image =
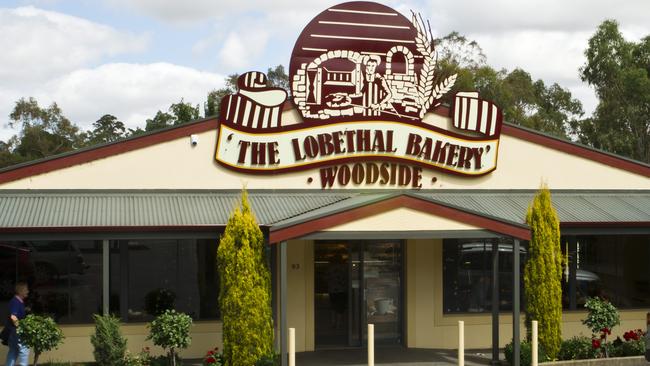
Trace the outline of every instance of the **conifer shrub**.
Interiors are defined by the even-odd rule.
[[[223,324],[223,361],[225,366],[254,366],[259,359],[273,356],[273,328],[271,308],[271,294],[270,273],[265,256],[265,245],[263,235],[255,219],[248,200],[246,191],[244,189],[241,200],[241,208],[236,208],[229,219],[218,248],[217,261],[220,279],[220,293],[219,300]]]
[[[111,315],[100,315],[94,314],[95,327],[95,332],[91,337],[91,343],[94,347],[93,354],[98,366],[114,366],[123,364],[125,358],[127,342],[120,332],[120,319]]]
[[[526,325],[530,336],[531,320],[538,320],[538,329],[539,343],[544,349],[549,358],[556,359],[560,350],[561,342],[562,298],[561,281],[563,260],[560,243],[559,221],[551,202],[551,194],[548,188],[544,185],[536,194],[527,212],[526,221],[531,230],[531,238],[528,250],[528,258],[524,272],[524,289],[526,305]]]

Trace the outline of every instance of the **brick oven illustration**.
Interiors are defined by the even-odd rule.
[[[292,81],[293,98],[305,117],[317,119],[327,119],[331,117],[360,115],[367,116],[378,116],[386,114],[416,119],[420,111],[420,99],[418,94],[414,52],[405,45],[391,46],[385,54],[380,54],[347,50],[334,50],[323,53],[309,63],[304,63],[297,71]]]

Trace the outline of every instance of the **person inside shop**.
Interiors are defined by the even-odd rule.
[[[348,289],[347,266],[346,262],[341,252],[337,252],[329,265],[327,273],[328,290],[332,313],[332,326],[336,329],[343,329],[345,319],[344,315],[347,309],[348,301],[347,293]]]
[[[9,301],[9,315],[6,321],[5,327],[8,332],[8,343],[9,349],[6,360],[5,366],[28,366],[29,358],[29,348],[20,342],[17,333],[17,327],[20,321],[25,318],[26,312],[25,301],[29,293],[28,285],[24,282],[18,282],[15,287],[15,296]]]

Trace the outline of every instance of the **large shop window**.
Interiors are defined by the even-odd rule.
[[[562,301],[564,310],[583,310],[587,298],[597,296],[607,299],[620,309],[631,309],[646,308],[650,306],[650,273],[647,269],[647,262],[650,257],[650,235],[584,235],[573,237],[561,237],[562,253],[566,259],[563,267],[562,284]],[[492,245],[491,239],[480,240],[468,239],[466,240],[445,240],[443,250],[444,263],[443,276],[444,285],[443,300],[445,313],[480,312],[487,312],[491,311]],[[499,266],[500,310],[510,310],[512,295],[512,243],[501,241],[499,245]],[[527,243],[522,242],[521,257],[522,291],[522,310],[526,308],[523,299],[523,271],[527,257]]]
[[[144,322],[152,320],[154,315],[170,307],[186,313],[196,319],[214,319],[219,317],[218,300],[219,283],[216,265],[217,240],[205,240],[183,239],[181,240],[123,240],[111,242],[110,261],[110,304],[111,312],[119,314],[124,321],[133,322]]]
[[[603,235],[599,236],[578,236],[574,238],[562,237],[563,252],[568,254],[568,265],[564,268],[563,283],[563,304],[565,309],[572,309],[572,305],[578,310],[582,310],[588,297],[598,296],[609,300],[620,309],[647,308],[650,304],[650,272],[648,268],[648,260],[650,256],[650,235]]]
[[[32,312],[49,314],[58,322],[64,324],[92,322],[92,314],[101,311],[102,277],[102,258],[101,241],[19,241],[0,243],[0,303],[3,320],[6,316],[8,302],[14,294],[14,284],[18,281],[28,282],[30,293],[26,303]]]
[[[503,311],[512,310],[513,281],[512,272],[513,265],[512,240],[508,239],[445,239],[443,245],[443,299],[444,313],[490,312],[492,304],[492,250],[493,240],[498,240],[499,262],[499,309]],[[522,275],[527,253],[527,242],[522,242],[520,248],[520,268]],[[521,290],[523,304],[523,280]]]

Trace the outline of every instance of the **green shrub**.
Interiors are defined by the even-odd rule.
[[[522,341],[520,345],[520,366],[530,366],[532,362],[532,347],[530,342],[526,341]],[[505,346],[504,352],[506,360],[510,365],[513,365],[513,359],[514,347],[512,341]],[[540,363],[545,362],[550,360],[542,346],[538,344],[538,360]]]
[[[113,366],[120,365],[125,358],[126,348],[127,342],[120,332],[120,322],[119,318],[109,315],[104,316],[94,315],[95,327],[95,332],[91,337],[91,342],[94,348],[93,353],[95,360],[99,366]]]
[[[530,336],[531,320],[537,320],[539,325],[539,344],[542,345],[552,359],[556,358],[559,351],[561,342],[562,296],[561,284],[563,259],[560,244],[559,220],[551,202],[551,194],[547,187],[543,186],[535,196],[527,212],[526,221],[531,229],[531,239],[529,243],[529,256],[524,271],[524,290],[526,305],[526,325]]]
[[[152,340],[154,344],[161,347],[167,351],[168,355],[168,359],[171,364],[175,366],[178,356],[176,352],[177,349],[183,349],[188,347],[191,341],[190,330],[192,323],[191,317],[183,313],[179,313],[174,310],[167,310],[157,317],[149,324],[150,333],[146,340]]]
[[[582,323],[587,326],[591,330],[593,334],[598,334],[605,328],[610,330],[615,326],[620,324],[620,317],[617,308],[608,301],[598,297],[588,298],[584,306],[589,311],[586,319],[582,320]]]
[[[584,336],[578,336],[565,340],[563,339],[558,357],[559,360],[575,360],[596,358],[600,354],[598,350],[593,348],[591,338]]]
[[[280,354],[276,353],[275,353],[271,355],[262,356],[255,364],[255,366],[280,366],[281,362],[280,358]]]
[[[223,323],[223,358],[225,366],[252,366],[262,357],[273,353],[273,323],[271,309],[271,289],[270,272],[266,261],[264,237],[254,217],[247,199],[246,191],[243,191],[241,201],[242,209],[237,208],[229,219],[218,248],[218,264],[220,283],[220,293],[219,300]]]
[[[588,327],[592,331],[592,335],[596,341],[604,357],[609,357],[609,352],[610,346],[607,341],[607,336],[610,335],[613,327],[620,324],[620,318],[617,308],[608,301],[597,297],[588,298],[584,306],[589,311],[586,319],[582,320],[582,323]]]
[[[645,355],[645,339],[623,341],[618,337],[612,344],[610,355],[612,357],[619,357],[640,356]]]
[[[52,318],[30,314],[25,318],[20,321],[17,329],[17,333],[23,344],[33,349],[34,353],[34,366],[38,366],[38,359],[43,352],[58,348],[64,338],[63,333]]]

